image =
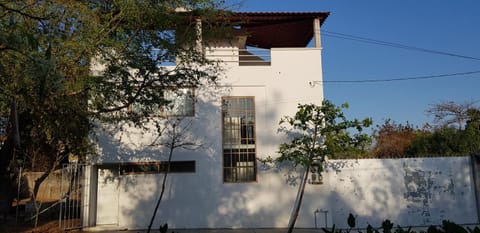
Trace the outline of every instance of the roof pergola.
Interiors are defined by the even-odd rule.
[[[317,19],[319,23],[318,28],[323,23],[328,16],[330,12],[235,12],[226,16],[226,20],[235,25],[239,26],[239,30],[247,34],[246,45],[262,48],[283,47],[306,47],[314,35],[314,23]]]

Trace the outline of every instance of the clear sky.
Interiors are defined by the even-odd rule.
[[[480,71],[480,0],[404,0],[398,1],[378,0],[244,0],[242,1],[227,1],[227,4],[235,3],[232,8],[235,11],[329,11],[330,15],[322,26],[322,32],[323,81],[346,80],[394,79]],[[420,127],[427,122],[432,122],[433,118],[426,115],[425,111],[430,105],[444,101],[464,102],[469,101],[480,101],[480,73],[418,80],[364,83],[324,83],[325,97],[338,105],[345,102],[351,104],[347,114],[350,118],[372,117],[375,125],[383,123],[385,119],[391,119],[399,123],[409,122]],[[425,49],[477,58],[478,60],[396,48],[331,37],[327,32],[341,33]]]

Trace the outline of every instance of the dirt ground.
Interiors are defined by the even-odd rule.
[[[34,226],[34,220],[28,220],[28,216],[26,218],[24,202],[19,205],[18,214],[19,217],[16,220],[17,212],[16,206],[12,207],[8,215],[6,220],[4,222],[3,216],[0,217],[0,233],[17,233],[15,232],[24,233],[54,233],[65,232],[59,225],[59,208],[52,208],[48,211],[40,215],[38,224],[36,228]],[[41,204],[47,206],[51,205],[54,201],[48,201]],[[78,230],[71,230],[70,232],[81,232]]]
[[[43,221],[40,222],[36,228],[32,226],[32,224],[27,223],[23,223],[23,222],[15,224],[15,220],[4,223],[0,226],[0,233],[12,233],[10,232],[29,233],[55,233],[64,232],[61,228],[60,230],[58,218],[57,220]]]

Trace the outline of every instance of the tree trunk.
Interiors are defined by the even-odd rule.
[[[309,173],[310,167],[309,165],[306,169],[304,176],[302,180],[301,186],[299,187],[298,194],[298,199],[296,203],[295,209],[291,220],[289,224],[287,233],[292,233],[297,219],[298,217],[302,202],[305,189]]]
[[[297,201],[293,215],[289,224],[288,230],[287,233],[292,233],[300,210],[306,185],[308,178],[310,167],[314,157],[312,150],[315,148],[318,134],[318,125],[315,125],[313,136],[313,142],[311,146],[311,149],[309,153],[309,163],[306,167],[305,173],[300,187],[297,193],[298,200]]]
[[[38,216],[40,211],[40,207],[37,203],[36,199],[41,183],[51,174],[52,170],[50,169],[43,173],[40,177],[36,179],[34,183],[34,187],[32,192],[30,201],[33,201],[34,206],[35,210],[35,218],[34,227],[37,227],[38,223]]]
[[[43,173],[40,177],[35,180],[34,185],[33,191],[30,200],[33,201],[35,209],[35,221],[34,226],[37,227],[39,214],[40,210],[40,207],[37,203],[36,199],[40,186],[45,179],[54,171],[55,171],[60,164],[60,161],[62,161],[63,156],[59,156],[51,168]]]
[[[10,112],[6,128],[6,138],[3,144],[0,149],[0,175],[6,175],[4,176],[10,175],[6,173],[8,173],[10,164],[13,159],[15,155],[15,150],[20,148],[20,141],[17,111],[16,110],[16,105],[12,100],[12,104],[10,106]]]
[[[152,226],[154,221],[160,204],[164,194],[166,183],[167,176],[169,172],[170,163],[173,155],[173,152],[175,148],[175,136],[170,146],[169,156],[167,164],[167,167],[164,173],[162,184],[161,191],[159,198],[157,202],[151,219],[147,230],[147,233],[150,233],[151,229]]]

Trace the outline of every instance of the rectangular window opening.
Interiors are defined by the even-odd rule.
[[[239,48],[239,65],[242,66],[270,66],[271,64],[271,53],[270,49],[265,49],[257,47],[249,46],[244,47],[246,48]]]
[[[121,175],[146,174],[161,174],[167,171],[170,173],[195,173],[195,161],[172,161],[169,163],[166,161],[161,161],[159,162],[137,162],[119,163],[103,164],[98,167],[101,168],[110,169],[114,168],[119,169]]]
[[[195,117],[195,89],[192,87],[171,87],[163,90],[162,103],[159,103],[160,106],[153,107],[149,106],[143,106],[140,104],[132,104],[128,110],[138,113],[142,113],[144,109],[148,109],[149,114],[151,111],[150,117]]]
[[[174,88],[168,89],[164,91],[164,97],[167,102],[169,102],[163,109],[162,115],[166,116],[179,117],[179,116],[184,117],[193,117],[195,112],[194,110],[195,104],[195,97],[194,88],[188,87],[181,88]]]
[[[222,99],[223,149],[223,176],[224,182],[233,183],[248,182],[252,182],[256,181],[257,170],[256,167],[256,149],[255,126],[255,112],[254,97],[225,97]]]

